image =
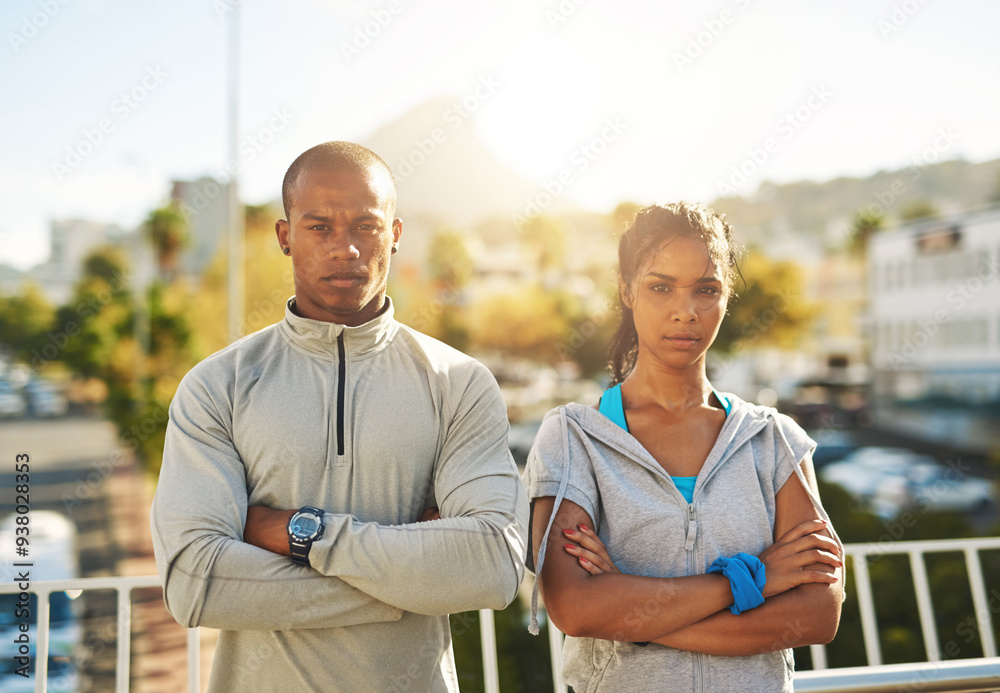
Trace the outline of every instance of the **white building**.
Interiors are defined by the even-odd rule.
[[[868,251],[870,311],[869,315],[875,412],[878,424],[914,435],[981,451],[1000,449],[1000,434],[994,430],[1000,416],[1000,207],[936,220],[919,221],[872,236]]]

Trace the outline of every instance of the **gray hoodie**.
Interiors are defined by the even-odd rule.
[[[356,328],[300,318],[287,308],[285,320],[243,339],[200,363],[183,379],[171,406],[162,468],[151,515],[155,554],[168,610],[182,625],[221,628],[209,689],[216,693],[258,691],[457,691],[447,613],[484,608],[502,609],[513,599],[523,574],[528,503],[508,449],[506,409],[493,376],[476,360],[395,322],[391,302],[377,318]],[[310,505],[325,509],[326,529],[310,551],[311,568],[242,542],[242,532],[249,503],[287,509]],[[423,509],[438,505],[443,520],[416,524]]]
[[[614,563],[626,574],[673,578],[704,573],[715,558],[743,551],[756,556],[773,542],[776,493],[794,472],[806,484],[798,464],[816,445],[795,422],[773,409],[750,404],[729,394],[733,407],[698,476],[689,505],[667,473],[636,439],[594,408],[574,403],[548,412],[530,453],[524,475],[530,498],[556,497],[553,518],[563,498],[573,501],[589,514]],[[753,656],[728,657],[705,655],[652,644],[643,647],[627,642],[571,637],[565,638],[563,678],[579,693],[631,691],[792,691],[793,659],[789,649]],[[809,493],[822,517],[826,517],[816,497]],[[545,558],[540,552],[539,571]]]

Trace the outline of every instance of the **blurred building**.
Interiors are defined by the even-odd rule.
[[[905,434],[976,451],[1000,450],[1000,327],[1000,207],[934,220],[919,221],[872,236],[868,249],[869,327],[872,351],[874,410],[876,424]]]
[[[99,246],[112,244],[119,245],[131,245],[131,235],[117,225],[81,219],[51,221],[50,256],[46,262],[36,266],[24,275],[24,279],[29,279],[38,285],[50,301],[57,305],[61,305],[67,302],[71,296],[76,283],[80,278],[83,261],[90,252]]]
[[[208,176],[192,181],[172,181],[171,200],[181,211],[188,225],[189,243],[181,253],[181,273],[192,278],[200,277],[205,271],[222,248],[222,242],[227,233],[228,215],[228,184],[220,183]]]

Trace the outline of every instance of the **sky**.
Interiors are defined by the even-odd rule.
[[[1000,3],[981,0],[849,0],[810,4],[791,0],[717,0],[703,3],[626,0],[367,0],[266,2],[257,0],[4,0],[0,13],[0,261],[24,269],[47,259],[51,219],[84,218],[132,227],[168,198],[171,181],[237,170],[244,202],[257,204],[278,198],[283,173],[299,152],[331,139],[361,140],[418,105],[442,96],[456,100],[486,146],[513,171],[544,185],[571,168],[574,182],[561,193],[590,210],[607,211],[623,200],[649,202],[751,194],[761,181],[825,180],[959,157],[976,162],[1000,157],[1000,41]],[[240,23],[238,155],[232,160],[227,146],[227,30],[234,15]]]

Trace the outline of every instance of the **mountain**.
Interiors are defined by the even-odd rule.
[[[453,226],[467,226],[496,215],[510,216],[523,210],[529,196],[538,193],[538,186],[508,169],[482,143],[475,132],[474,115],[463,109],[457,100],[442,97],[424,103],[379,129],[363,143],[384,159],[396,176],[399,215],[405,219],[419,217],[431,223],[437,222]]]
[[[842,177],[823,182],[801,181],[784,184],[765,182],[749,197],[724,197],[710,203],[714,208],[725,213],[734,224],[743,243],[751,244],[769,242],[775,238],[792,236],[830,247],[842,244],[855,212],[867,208],[882,210],[889,225],[898,222],[902,211],[914,201],[929,201],[942,215],[996,204],[1000,191],[1000,159],[977,163],[956,159],[923,166],[912,166],[892,171],[880,171],[866,178]]]

